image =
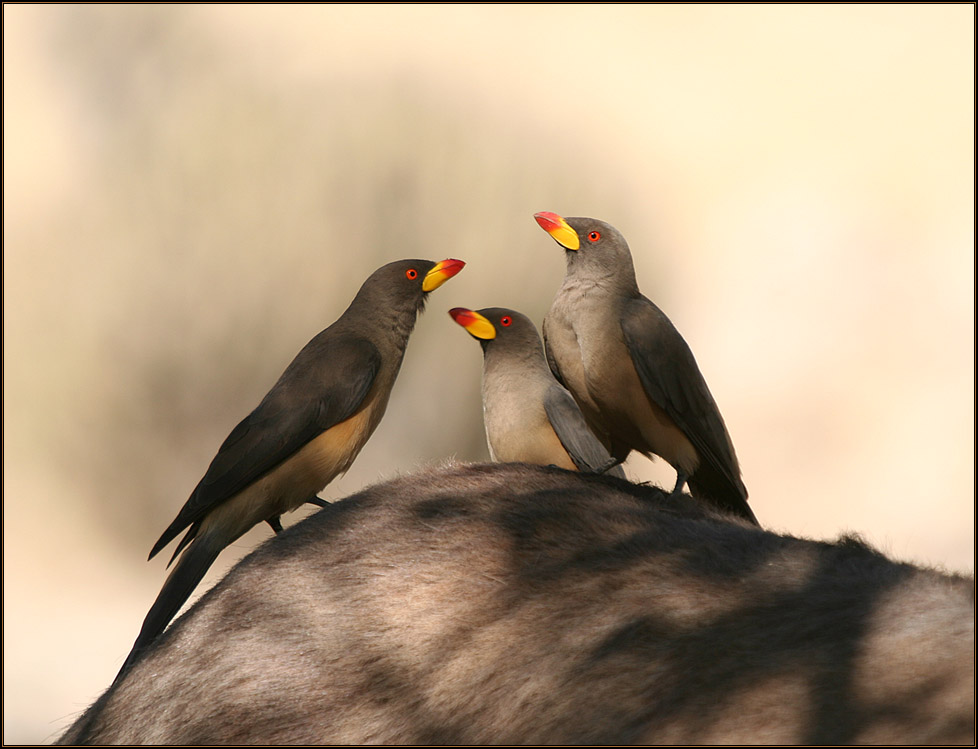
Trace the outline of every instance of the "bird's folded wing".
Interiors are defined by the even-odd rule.
[[[381,356],[375,345],[365,339],[349,336],[324,336],[320,334],[304,348],[257,407],[234,428],[221,446],[204,476],[176,518],[159,539],[150,555],[154,555],[184,529],[273,469],[321,433],[353,415],[363,403],[381,366]]]
[[[547,391],[544,397],[544,407],[551,425],[564,448],[580,471],[594,472],[608,465],[612,459],[609,453],[590,430],[579,408],[570,393],[566,389],[554,384]]]
[[[724,422],[688,345],[663,312],[644,296],[627,302],[622,314],[621,327],[627,349],[648,397],[671,418],[697,451],[701,462],[706,461],[723,474],[733,487],[746,494],[735,468],[736,462]]]

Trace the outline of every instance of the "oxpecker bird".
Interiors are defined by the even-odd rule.
[[[521,313],[506,308],[487,308],[476,311],[455,307],[449,313],[455,321],[480,342],[484,356],[482,391],[485,427],[490,455],[495,462],[526,462],[588,472],[608,472],[623,479],[625,473],[589,429],[581,412],[570,393],[555,380],[546,362],[540,337],[532,321]]]
[[[231,431],[183,508],[150,551],[150,559],[187,528],[169,563],[180,557],[148,614],[120,675],[137,659],[141,651],[164,630],[221,551],[258,523],[267,522],[277,531],[281,529],[279,517],[308,501],[317,502],[317,493],[349,468],[383,416],[412,330],[429,293],[463,269],[464,262],[450,258],[437,263],[420,259],[399,261],[384,265],[368,277],[345,312],[301,350],[256,408]]]
[[[547,360],[555,376],[570,390],[595,434],[617,460],[624,460],[632,450],[666,459],[677,472],[676,493],[687,483],[693,495],[757,524],[749,505],[735,450],[717,406],[685,340],[665,314],[639,291],[629,248],[623,236],[611,224],[592,218],[564,218],[552,212],[535,213],[536,222],[566,250],[567,271],[543,324]]]

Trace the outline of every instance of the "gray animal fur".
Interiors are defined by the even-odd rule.
[[[444,466],[378,484],[318,512],[258,547],[183,616],[59,739],[62,744],[632,744],[917,744],[974,743],[974,580],[891,561],[853,537],[829,544],[774,534],[694,501],[609,477],[522,464]]]

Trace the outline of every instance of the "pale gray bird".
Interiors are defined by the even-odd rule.
[[[591,428],[617,460],[624,460],[632,450],[666,459],[677,471],[676,493],[687,483],[693,495],[757,523],[750,507],[735,451],[723,420],[687,343],[664,313],[639,292],[629,248],[623,236],[611,224],[592,218],[563,218],[551,212],[535,213],[536,222],[566,250],[566,276],[543,323],[547,359],[553,372],[574,396]]]
[[[526,462],[588,472],[607,472],[620,478],[625,478],[623,470],[591,432],[571,394],[555,380],[546,362],[541,341],[535,326],[526,316],[509,309],[493,307],[475,311],[456,307],[448,312],[455,321],[480,342],[484,356],[482,387],[485,429],[491,459],[498,462]]]
[[[347,310],[333,324],[314,337],[297,355],[259,405],[232,430],[183,508],[152,549],[150,559],[186,528],[170,563],[181,555],[146,617],[120,675],[167,626],[221,551],[258,523],[267,522],[277,531],[281,530],[279,516],[313,500],[328,483],[348,469],[383,417],[411,333],[428,294],[461,270],[465,263],[449,258],[438,263],[426,260],[403,260],[384,265],[368,277]]]

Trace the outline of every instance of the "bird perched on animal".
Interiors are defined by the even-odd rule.
[[[385,264],[368,277],[345,312],[300,351],[256,408],[231,431],[183,508],[150,551],[150,559],[187,528],[169,563],[180,557],[147,615],[120,676],[163,630],[184,603],[221,551],[258,523],[267,522],[278,532],[280,515],[313,500],[328,483],[348,469],[383,417],[411,333],[428,294],[464,268],[464,262],[450,258],[437,263],[413,258]]]
[[[691,493],[756,524],[733,445],[717,406],[685,340],[665,314],[639,291],[629,247],[621,233],[608,223],[590,217],[564,218],[552,212],[535,213],[536,222],[565,249],[567,265],[565,278],[544,321],[543,329],[547,358],[552,371],[574,396],[591,428],[616,459],[623,461],[632,450],[666,459],[677,472],[676,493],[688,483]]]
[[[611,474],[624,479],[624,472],[590,430],[571,394],[555,380],[546,362],[540,337],[532,321],[521,313],[505,308],[492,307],[475,311],[458,307],[450,310],[451,317],[481,344],[484,356],[482,391],[485,427],[490,456],[495,462],[526,462],[588,472],[602,472],[609,469]]]

